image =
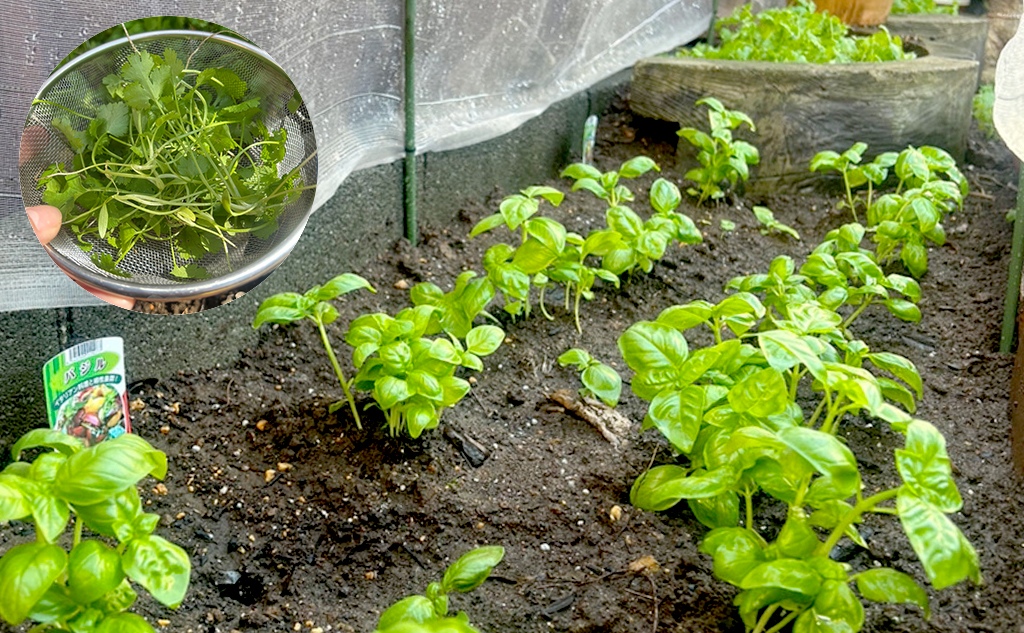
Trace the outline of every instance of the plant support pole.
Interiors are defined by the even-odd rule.
[[[1011,249],[1011,253],[1000,342],[1000,353],[1011,353],[1017,315],[1022,273],[1022,263],[1024,263],[1024,169],[1022,169],[1019,181],[1020,186],[1018,192]]]
[[[404,151],[404,208],[405,236],[413,246],[417,245],[418,227],[416,201],[416,153],[415,130],[415,80],[414,63],[415,41],[415,20],[416,4],[415,0],[405,0],[404,21],[404,100],[405,128]]]
[[[711,8],[712,12],[707,35],[707,44],[714,47],[716,43],[716,38],[715,29],[719,4],[719,0],[712,0]]]

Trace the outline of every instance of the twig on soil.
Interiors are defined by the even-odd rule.
[[[646,574],[648,579],[650,582],[652,590],[652,597],[654,608],[654,617],[652,629],[652,633],[656,633],[659,620],[659,608],[656,587],[653,578],[650,574]]]
[[[1014,183],[1008,182],[1003,182],[993,177],[986,174],[978,174],[977,177],[979,180],[983,179],[988,181],[999,186],[1007,188],[1014,192],[1018,192],[1018,187]]]
[[[470,393],[484,411],[487,414],[489,418],[493,418],[496,414],[496,412],[485,404],[476,392],[470,389]]]
[[[991,201],[995,200],[995,197],[989,194],[983,192],[977,191],[970,191],[967,196],[975,197]]]
[[[594,426],[608,442],[618,449],[631,429],[632,424],[630,420],[613,409],[598,401],[587,398],[581,400],[574,394],[568,390],[558,390],[546,396],[551,400],[562,406],[566,410]]]
[[[234,376],[229,380],[225,390],[225,406],[230,406],[231,402],[230,390],[234,383]]]
[[[427,568],[418,556],[403,542],[398,542],[400,543],[393,544],[391,549],[399,548],[409,555],[418,566],[422,569],[426,570]]]
[[[652,468],[658,452],[660,447],[656,446],[655,447],[650,460],[648,466],[645,470],[645,472],[650,470]]]

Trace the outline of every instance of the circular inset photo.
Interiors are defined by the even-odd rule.
[[[293,250],[311,210],[317,179],[316,143],[312,124],[299,93],[282,68],[262,49],[240,36],[208,22],[175,16],[132,21],[89,39],[58,66],[34,98],[21,140],[19,161],[22,194],[34,228],[54,262],[74,280],[105,300],[141,311],[172,313],[192,312],[230,301],[262,281]],[[174,309],[159,308],[171,301]]]

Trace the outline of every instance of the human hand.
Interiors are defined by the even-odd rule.
[[[60,230],[62,222],[61,212],[55,207],[44,205],[26,208],[29,220],[35,233],[41,244],[45,245],[55,238]],[[19,155],[19,166],[34,156],[41,150],[48,138],[46,130],[40,127],[29,127],[23,134]],[[110,304],[131,310],[135,302],[132,298],[117,295],[86,286],[79,283],[81,287],[98,298]]]
[[[37,237],[43,245],[49,243],[60,231],[62,220],[61,212],[57,208],[52,206],[43,205],[25,208],[30,222]],[[135,301],[131,298],[110,293],[78,283],[81,287],[98,298],[113,305],[130,310],[134,305]]]

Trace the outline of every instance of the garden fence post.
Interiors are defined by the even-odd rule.
[[[415,44],[415,18],[416,4],[415,0],[405,0],[404,19],[404,100],[405,128],[404,148],[405,152],[403,173],[404,195],[404,212],[405,236],[414,247],[418,238],[418,226],[416,200],[416,150],[415,127],[415,66],[414,62]]]
[[[1024,262],[1024,168],[1020,177],[1011,249],[1011,253],[1000,342],[1000,353],[1011,353],[1017,315],[1022,273],[1022,262]]]

